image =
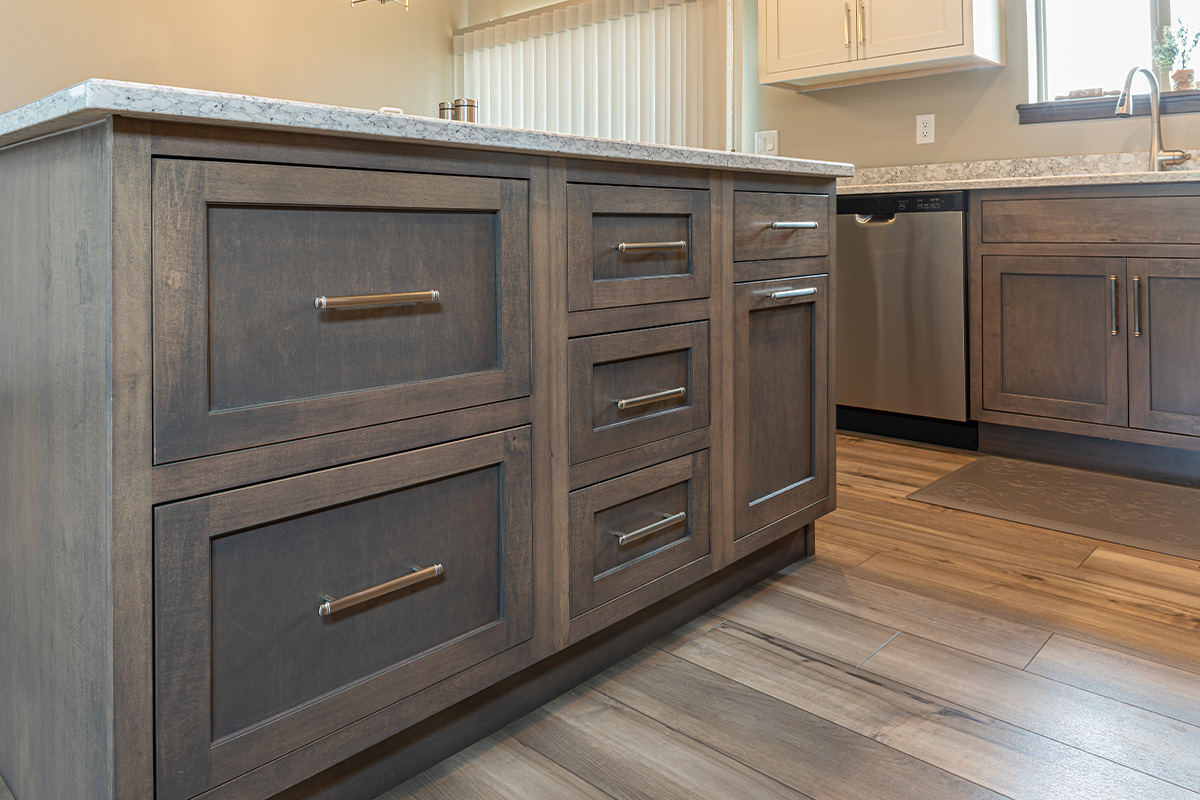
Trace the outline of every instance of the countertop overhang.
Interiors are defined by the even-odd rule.
[[[846,163],[759,155],[543,132],[336,106],[101,79],[90,79],[0,115],[0,147],[116,116],[168,121],[245,126],[282,130],[423,142],[532,154],[552,155],[808,176],[847,177],[854,175],[854,166]]]

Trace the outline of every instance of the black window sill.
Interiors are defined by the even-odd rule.
[[[1017,104],[1020,125],[1068,121],[1113,118],[1118,96],[1110,96],[1038,103]],[[1161,95],[1160,110],[1163,115],[1200,112],[1200,90],[1165,92]],[[1134,95],[1134,116],[1148,116],[1150,112],[1149,94]]]

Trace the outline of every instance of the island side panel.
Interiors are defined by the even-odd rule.
[[[111,303],[111,164],[108,123],[98,124],[0,150],[0,606],[0,770],[17,798],[107,798],[111,796],[112,724],[111,561],[110,557]]]

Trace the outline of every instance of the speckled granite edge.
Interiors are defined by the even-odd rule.
[[[868,168],[860,168],[853,177],[839,179],[838,194],[861,194],[874,192],[933,191],[964,189],[1186,182],[1200,180],[1200,151],[1192,150],[1190,161],[1164,172],[1148,172],[1148,153],[1101,154]]]
[[[789,174],[844,177],[854,175],[851,164],[632,142],[448,121],[420,116],[387,114],[369,110],[134,83],[92,79],[0,115],[0,146],[93,122],[111,114],[163,120],[249,125],[278,129],[390,138],[519,152]]]

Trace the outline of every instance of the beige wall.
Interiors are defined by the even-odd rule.
[[[409,13],[399,4],[364,3],[352,9],[348,0],[59,0],[52,2],[6,0],[0,37],[0,110],[7,110],[90,77],[99,77],[360,107],[399,106],[410,112],[436,116],[437,101],[452,98],[451,33],[466,23],[466,0],[412,0]]]
[[[1077,154],[1147,151],[1149,144],[1149,124],[1146,118],[1099,120],[1019,126],[1015,106],[1028,101],[1028,61],[1025,0],[1007,0],[1007,67],[1000,69],[981,70],[813,92],[802,95],[777,87],[750,87],[744,105],[746,130],[779,130],[781,155],[849,161],[863,167]],[[1168,148],[1200,148],[1200,115],[1183,115],[1164,118],[1164,137]],[[915,114],[935,113],[935,144],[915,145]],[[746,42],[751,49],[757,46],[757,2],[746,0]]]

